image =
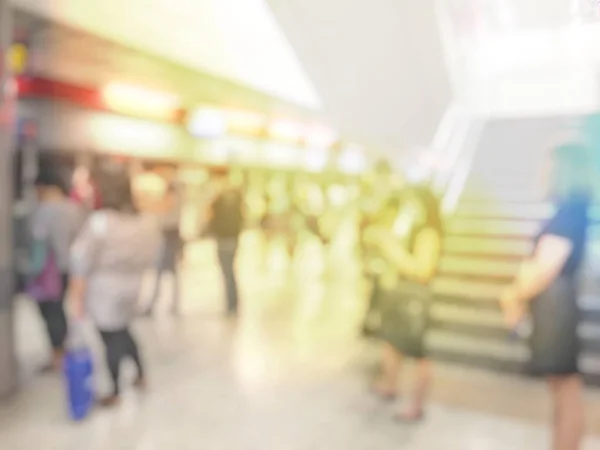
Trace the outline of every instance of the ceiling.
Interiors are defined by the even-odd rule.
[[[306,70],[322,97],[326,116],[347,136],[352,136],[359,142],[368,144],[389,154],[411,160],[421,148],[429,146],[441,117],[452,99],[449,76],[439,34],[434,0],[373,0],[367,1],[329,0],[269,0],[278,21],[303,63]]]
[[[321,110],[326,120],[344,136],[373,148],[410,159],[414,152],[430,144],[441,117],[452,99],[449,77],[440,40],[434,0],[371,0],[367,2],[349,2],[345,0],[71,0],[13,0],[18,7],[142,52],[160,57],[185,67],[214,74],[308,108]],[[101,82],[116,75],[127,77],[134,73],[146,73],[150,83],[168,88],[167,84],[201,86],[190,75],[165,76],[164,68],[150,62],[146,54],[124,56],[108,43],[109,51],[56,31],[50,31],[51,36],[39,35],[46,51],[37,56],[44,70],[65,77],[83,77]]]
[[[443,6],[452,12],[452,17],[460,27],[463,33],[470,33],[484,30],[490,32],[502,30],[528,30],[551,29],[568,25],[577,22],[589,22],[600,18],[600,4],[595,0],[546,0],[542,2],[538,0],[443,0]]]
[[[150,89],[174,93],[179,95],[184,106],[192,108],[201,104],[210,104],[255,110],[276,116],[288,116],[300,118],[312,118],[316,115],[310,110],[243,85],[226,79],[202,72],[153,56],[69,27],[58,25],[30,14],[17,11],[15,18],[17,33],[30,36],[28,71],[37,75],[78,85],[100,87],[115,81],[143,86]]]
[[[20,9],[38,14],[50,20],[76,28],[134,49],[146,52],[187,67],[234,81],[283,99],[316,110],[321,104],[319,97],[303,71],[302,66],[280,30],[269,9],[263,0],[34,0],[13,0],[13,4]]]
[[[595,110],[600,106],[598,75],[599,56],[597,49],[600,42],[600,3],[595,0],[547,0],[542,4],[536,0],[449,0],[444,4],[452,31],[449,35],[452,42],[453,59],[457,62],[453,66],[456,95],[474,110],[489,116],[504,116],[580,114]]]

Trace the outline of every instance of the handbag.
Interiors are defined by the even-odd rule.
[[[53,251],[49,250],[46,257],[42,271],[27,283],[25,291],[31,297],[38,302],[60,301],[62,297],[64,288],[63,284],[62,275],[60,271]]]

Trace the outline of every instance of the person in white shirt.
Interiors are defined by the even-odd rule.
[[[135,316],[143,274],[155,264],[160,246],[160,231],[156,218],[139,214],[134,205],[129,178],[124,175],[106,175],[100,179],[99,188],[103,200],[101,209],[91,214],[72,247],[69,295],[69,301],[73,302],[75,311],[80,315],[87,314],[98,329],[106,348],[106,356],[113,383],[113,391],[100,402],[105,406],[114,405],[120,398],[119,378],[121,361],[128,356],[134,360],[138,370],[138,376],[135,383],[137,387],[145,387],[145,374],[137,344],[130,332],[130,325]]]

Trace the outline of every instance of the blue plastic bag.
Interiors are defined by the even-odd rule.
[[[64,376],[67,395],[68,407],[69,415],[73,420],[78,421],[85,419],[89,414],[94,404],[93,379],[93,359],[91,351],[85,344],[81,328],[81,324],[74,324],[70,329],[68,348],[64,360]]]

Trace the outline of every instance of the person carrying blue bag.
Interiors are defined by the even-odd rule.
[[[99,332],[105,347],[106,359],[112,382],[111,392],[100,399],[101,406],[112,406],[119,402],[120,394],[120,367],[123,360],[129,357],[135,364],[138,370],[135,387],[145,388],[146,376],[138,345],[131,331],[131,324],[136,315],[140,288],[144,272],[153,267],[160,249],[161,235],[157,221],[138,212],[133,199],[130,180],[125,174],[104,174],[98,181],[99,192],[103,200],[102,208],[91,213],[72,247],[68,298],[76,318],[88,317]]]

